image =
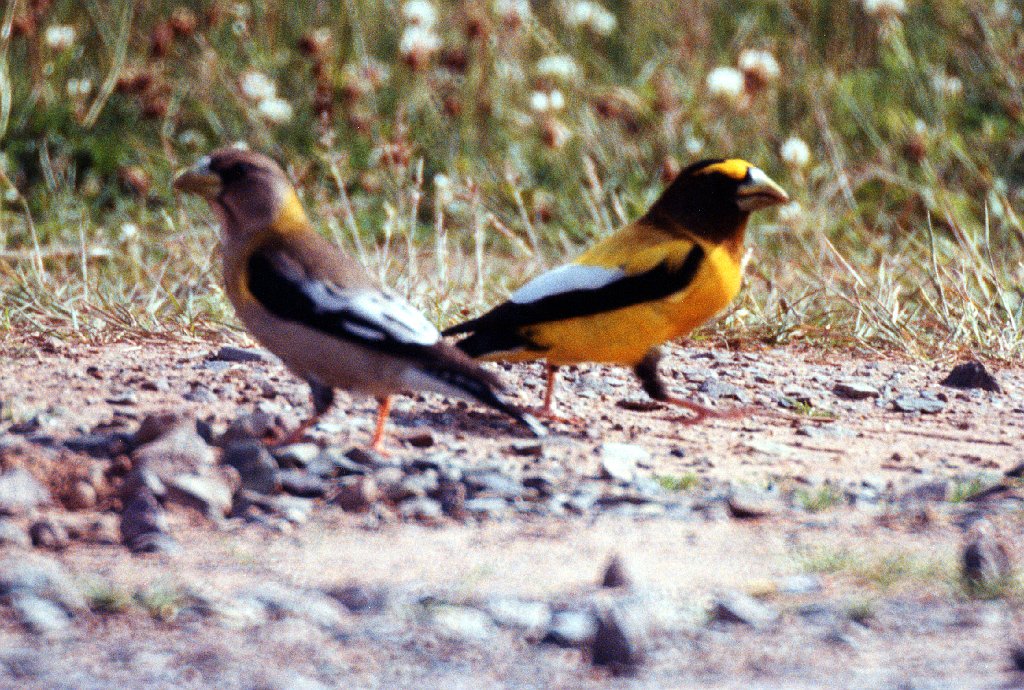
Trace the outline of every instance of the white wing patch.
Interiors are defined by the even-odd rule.
[[[393,295],[370,289],[346,290],[330,284],[318,281],[310,281],[304,285],[303,290],[314,302],[320,311],[338,315],[341,326],[355,336],[368,340],[383,341],[390,339],[403,343],[428,346],[436,344],[440,338],[440,332],[424,316],[405,300]]]
[[[590,290],[603,287],[625,276],[624,270],[576,264],[567,264],[542,274],[521,287],[511,295],[510,301],[519,304],[531,303],[554,295],[581,290]]]

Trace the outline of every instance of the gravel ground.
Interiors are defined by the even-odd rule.
[[[49,342],[9,350],[0,370],[0,687],[146,688],[494,687],[1014,687],[1024,683],[1017,545],[1024,505],[1019,477],[1024,456],[1024,369],[968,366],[946,381],[955,363],[923,364],[875,354],[755,348],[737,352],[676,347],[661,366],[679,393],[719,408],[746,408],[748,415],[687,426],[680,411],[649,403],[627,370],[598,366],[564,370],[558,391],[564,421],[543,440],[476,406],[425,395],[396,401],[387,455],[362,450],[372,428],[374,403],[340,396],[336,409],[298,445],[268,451],[260,441],[268,430],[293,423],[306,411],[305,391],[270,355],[238,344],[121,344],[92,349]],[[536,405],[543,387],[540,365],[504,368],[510,398]]]

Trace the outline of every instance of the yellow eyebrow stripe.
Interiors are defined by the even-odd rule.
[[[740,159],[731,159],[710,165],[698,171],[698,174],[707,174],[713,172],[719,172],[731,178],[738,180],[743,180],[746,176],[748,171],[751,166],[747,161]]]

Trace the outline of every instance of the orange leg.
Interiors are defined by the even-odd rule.
[[[288,446],[302,441],[305,431],[317,423],[320,418],[320,414],[314,414],[304,420],[291,432],[286,435],[282,438],[276,435],[265,440],[264,443],[271,447]]]
[[[384,452],[382,446],[386,423],[390,413],[391,405],[391,396],[378,398],[378,409],[375,429],[370,448],[375,451]]]
[[[539,418],[561,423],[574,423],[580,421],[575,418],[565,418],[558,415],[555,407],[554,390],[557,379],[558,366],[546,363],[546,386],[543,400],[543,404],[541,408],[531,410],[532,413]]]

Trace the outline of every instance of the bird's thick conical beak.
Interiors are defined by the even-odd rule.
[[[207,198],[214,198],[221,192],[222,185],[220,177],[210,169],[208,159],[204,157],[197,162],[194,166],[177,174],[173,182],[174,189],[178,191],[195,194]]]
[[[744,211],[749,212],[768,207],[789,202],[789,196],[777,183],[772,180],[759,168],[751,167],[746,179],[741,183],[737,192],[739,206]]]

